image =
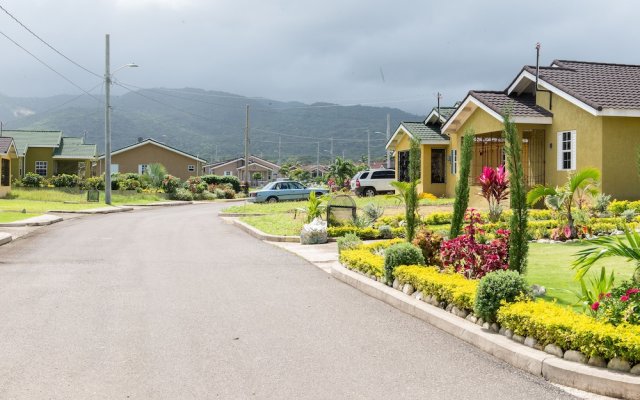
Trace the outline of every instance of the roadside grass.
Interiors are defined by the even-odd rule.
[[[28,213],[16,212],[0,211],[0,223],[8,223],[18,221],[29,218],[34,217],[42,215],[38,213]]]
[[[259,216],[249,216],[241,217],[240,220],[256,228],[265,233],[275,235],[294,236],[298,236],[304,224],[305,218],[305,214],[298,214],[294,220],[294,213],[285,213],[283,214],[274,214]]]
[[[593,245],[589,241],[560,244],[549,244],[531,243],[528,261],[528,269],[526,277],[529,284],[536,284],[544,286],[547,290],[545,299],[551,301],[556,300],[559,304],[574,305],[578,299],[571,291],[581,292],[579,281],[574,280],[576,270],[571,269],[571,265],[575,258],[575,253],[580,250]],[[631,278],[635,268],[633,264],[620,257],[612,257],[603,259],[593,266],[586,278],[598,275],[602,266],[606,267],[608,273],[614,272],[616,284]]]

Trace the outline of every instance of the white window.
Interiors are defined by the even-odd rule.
[[[138,167],[138,173],[140,174],[144,174],[148,167],[148,164],[139,164]]]
[[[576,169],[576,130],[572,131],[568,131],[558,132],[557,136],[558,140],[557,161],[557,169],[560,171],[568,171]]]
[[[226,171],[225,169],[224,174],[224,176],[232,176],[232,171]]]
[[[457,149],[453,149],[452,148],[450,157],[451,167],[451,174],[457,174]]]
[[[45,176],[47,175],[48,163],[47,161],[36,161],[35,164],[35,173],[40,175]]]
[[[111,164],[111,175],[119,173],[119,164]]]
[[[188,169],[189,172],[194,172],[195,170],[195,165],[188,165],[187,169]]]

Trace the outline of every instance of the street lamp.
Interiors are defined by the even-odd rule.
[[[105,34],[105,73],[104,77],[105,81],[105,204],[111,205],[111,133],[110,114],[111,110],[110,103],[110,89],[112,82],[112,78],[113,74],[121,69],[128,67],[138,67],[138,65],[133,63],[126,64],[118,68],[111,73],[110,70],[110,48],[109,44],[110,34]]]
[[[390,169],[390,151],[385,149],[386,151],[386,168],[389,169]],[[386,136],[386,143],[390,142],[389,141],[389,132],[385,133],[377,131],[373,133],[380,134],[385,134]]]

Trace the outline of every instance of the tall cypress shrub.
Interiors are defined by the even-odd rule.
[[[468,206],[469,198],[469,178],[471,166],[471,162],[473,155],[474,133],[473,129],[467,129],[462,139],[460,165],[459,175],[455,190],[454,206],[449,238],[452,239],[460,235],[462,231],[462,227],[465,213]]]
[[[511,232],[509,240],[509,269],[524,274],[526,270],[528,250],[527,229],[528,207],[526,201],[526,194],[522,162],[521,141],[515,124],[512,120],[510,110],[503,111],[504,123],[503,136],[505,140],[505,148],[507,167],[510,177],[510,206],[512,211],[512,215],[510,221],[510,228]]]
[[[420,145],[420,141],[414,138],[411,141],[409,153],[409,189],[406,195],[405,213],[406,223],[406,238],[408,242],[411,242],[414,238],[419,219],[417,211],[418,207],[418,192],[417,188],[420,181],[421,152]]]

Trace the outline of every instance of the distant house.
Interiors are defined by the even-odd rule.
[[[17,162],[12,163],[12,176],[17,177],[24,177],[26,173],[31,172],[47,177],[64,173],[69,174],[74,174],[84,177],[92,176],[92,163],[96,160],[97,151],[96,144],[84,144],[84,139],[80,137],[65,137],[61,131],[10,130],[4,130],[0,133],[0,137],[9,137],[13,138],[17,155]]]
[[[134,173],[143,174],[150,163],[151,164],[158,163],[164,166],[169,174],[185,180],[192,176],[197,176],[202,167],[206,161],[198,157],[165,144],[150,138],[145,140],[141,140],[137,143],[112,151],[111,156],[111,173]],[[105,169],[104,154],[99,157],[99,170],[102,174]]]
[[[12,161],[17,159],[17,154],[15,145],[13,139],[10,137],[0,137],[0,198],[5,197],[10,192],[12,175],[11,172],[11,167]]]
[[[248,176],[252,185],[261,185],[267,182],[272,181],[277,179],[280,171],[280,166],[276,164],[252,155],[249,159],[249,172]],[[241,182],[245,182],[245,161],[244,157],[237,157],[237,158],[209,164],[203,166],[203,172],[206,174],[211,174],[223,176],[236,176]]]

